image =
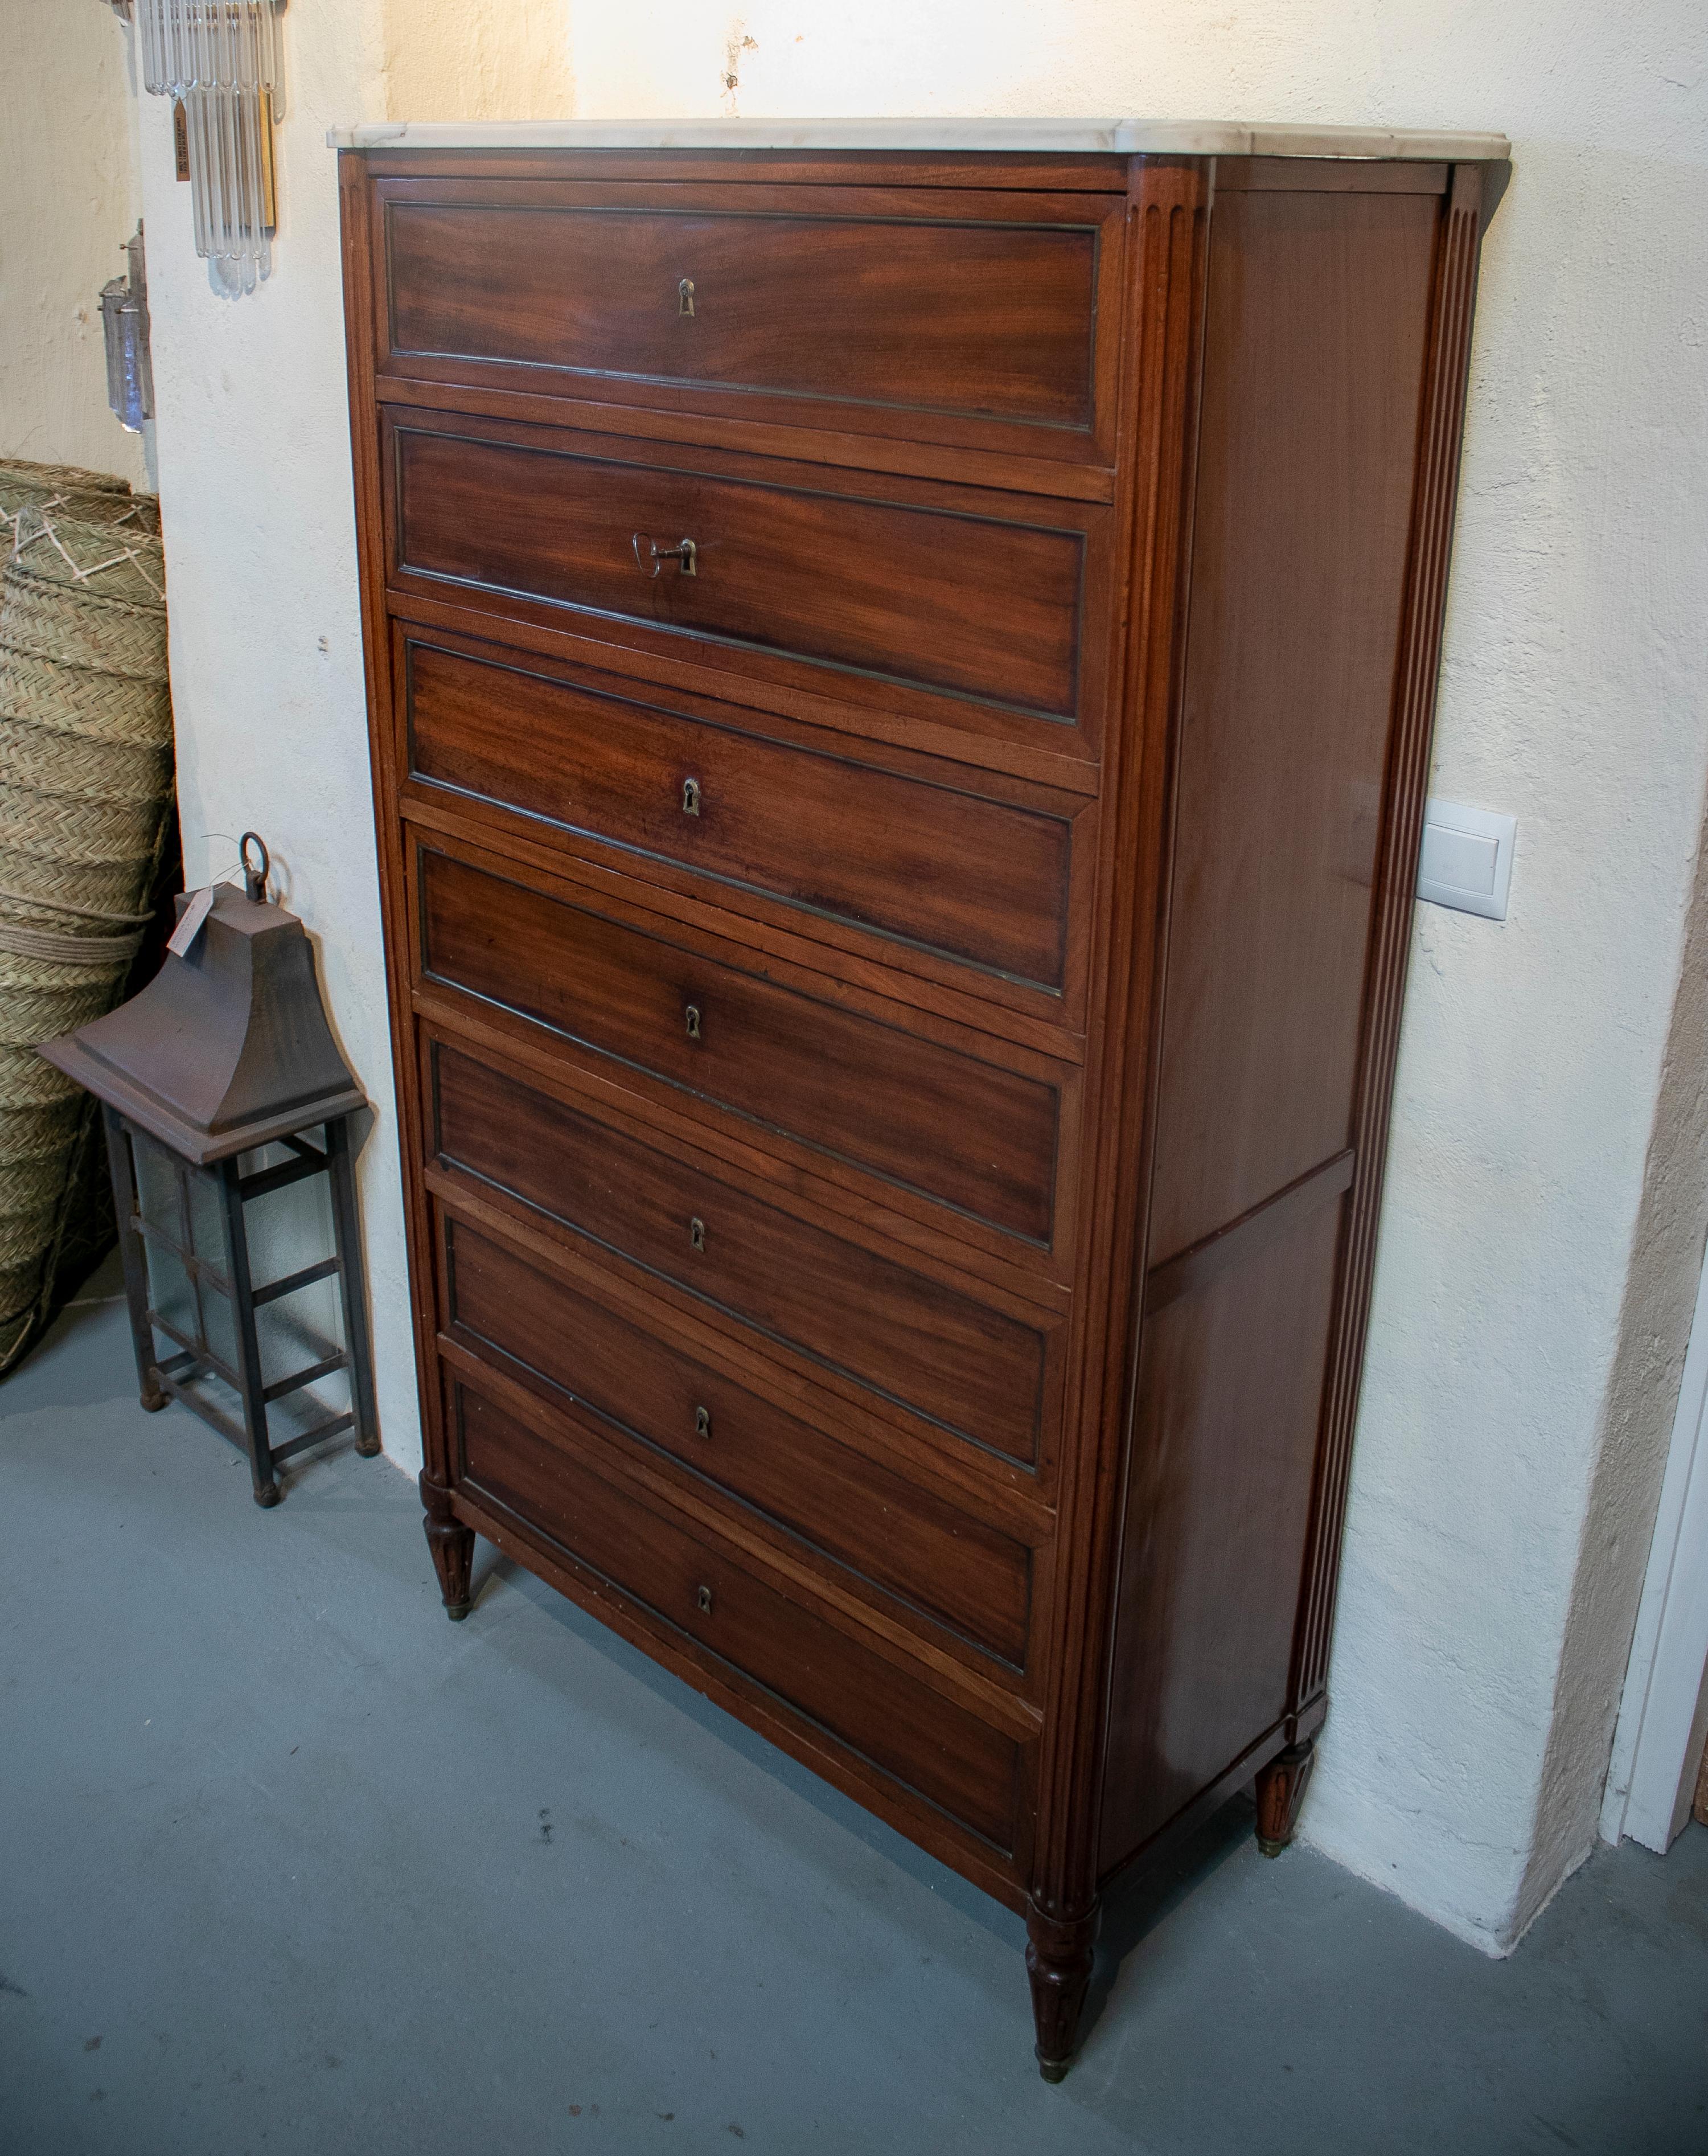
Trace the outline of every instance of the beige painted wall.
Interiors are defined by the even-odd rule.
[[[569,116],[574,109],[571,66],[570,0],[384,0],[384,110],[362,116],[431,120]]]
[[[126,43],[110,13],[85,0],[7,0],[0,18],[0,455],[72,464],[147,484],[143,438],[126,433],[108,408],[100,289],[126,268],[121,250],[135,229],[140,199],[133,168],[134,102],[129,89]]]
[[[1438,742],[1438,791],[1520,818],[1511,916],[1505,925],[1419,909],[1326,1744],[1305,1824],[1321,1846],[1493,1952],[1504,1948],[1588,1844],[1676,1383],[1704,1219],[1700,1105],[1682,1078],[1695,1021],[1677,994],[1708,773],[1700,593],[1708,583],[1708,436],[1698,312],[1708,223],[1705,17],[1684,0],[1577,0],[1567,26],[1546,0],[1253,0],[1210,12],[1179,0],[783,6],[634,0],[621,10],[551,7],[292,0],[277,270],[253,300],[217,300],[192,258],[160,101],[142,110],[186,841],[192,880],[229,858],[216,833],[262,824],[287,867],[287,894],[319,938],[331,1004],[382,1120],[362,1162],[384,1423],[393,1456],[413,1456],[413,1392],[366,762],[329,123],[382,117],[534,116],[577,113],[1126,112],[1503,128],[1516,138],[1516,175],[1486,255]]]

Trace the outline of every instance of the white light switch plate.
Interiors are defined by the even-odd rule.
[[[1427,802],[1417,886],[1418,896],[1430,902],[1496,920],[1505,920],[1516,823],[1516,818],[1432,798]]]

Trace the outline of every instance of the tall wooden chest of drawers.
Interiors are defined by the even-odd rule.
[[[622,147],[565,129],[558,148],[364,146],[342,157],[351,398],[377,802],[426,1449],[427,1532],[451,1615],[465,1614],[476,1530],[1027,1918],[1039,2064],[1055,2079],[1074,2049],[1102,1890],[1254,1780],[1265,1846],[1288,1840],[1325,1710],[1329,1637],[1425,781],[1480,235],[1502,173],[1497,141],[1352,157],[922,149]]]

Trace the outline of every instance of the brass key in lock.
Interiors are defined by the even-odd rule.
[[[638,564],[654,579],[659,575],[664,561],[676,560],[684,578],[697,577],[697,544],[692,538],[685,537],[675,546],[659,548],[646,533],[638,531],[633,535],[632,546]]]

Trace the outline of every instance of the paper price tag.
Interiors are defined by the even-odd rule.
[[[181,957],[187,957],[213,904],[214,889],[211,886],[198,891],[191,898],[166,947],[170,952]]]

